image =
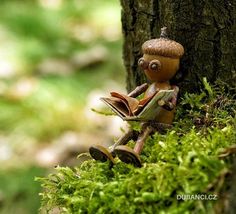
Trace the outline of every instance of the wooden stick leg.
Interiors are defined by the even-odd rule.
[[[129,130],[115,142],[116,143],[112,145],[109,149],[111,153],[113,153],[116,147],[120,145],[124,145],[128,143],[129,139],[130,141],[135,135],[136,133],[137,132],[131,129]]]
[[[146,126],[143,131],[141,135],[139,136],[137,141],[136,142],[136,146],[135,144],[134,151],[138,154],[140,154],[143,148],[145,141],[150,134],[152,132],[153,132],[154,129],[150,126]]]

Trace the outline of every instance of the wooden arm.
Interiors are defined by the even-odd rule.
[[[164,100],[160,100],[158,101],[158,105],[169,111],[172,111],[175,107],[177,102],[177,98],[179,90],[180,89],[176,86],[174,86],[172,87],[174,91],[173,96],[171,99],[171,101],[169,101],[165,102]]]
[[[148,85],[149,84],[145,83],[141,85],[136,87],[133,91],[132,91],[127,95],[134,98],[138,96],[147,90],[148,86]]]
[[[178,94],[179,92],[179,87],[177,86],[172,86],[173,91],[174,89],[174,94],[171,100],[171,103],[175,106],[176,106]]]
[[[164,100],[159,100],[158,103],[158,105],[162,107],[166,110],[170,111],[174,109],[175,106],[171,103],[173,102],[167,102],[169,101],[165,102]]]

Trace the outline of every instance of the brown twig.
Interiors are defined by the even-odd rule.
[[[128,130],[128,131],[115,142],[115,144],[113,144],[110,148],[110,152],[113,153],[115,148],[119,145],[124,145],[128,143],[128,141],[135,137],[136,133],[137,132],[131,129]]]
[[[225,149],[223,149],[225,150],[221,152],[218,156],[221,160],[222,159],[229,156],[229,155],[236,154],[236,145],[233,145],[229,147]]]
[[[136,87],[135,89],[128,94],[128,96],[133,97],[134,97],[134,98],[138,96],[147,90],[148,86],[148,85],[149,84],[145,83],[141,85]]]
[[[140,154],[143,148],[145,141],[147,138],[151,133],[152,131],[153,133],[154,129],[152,126],[146,126],[141,134],[138,138],[135,145],[134,150],[137,154]]]

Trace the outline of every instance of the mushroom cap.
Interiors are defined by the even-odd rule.
[[[143,43],[142,48],[142,50],[144,54],[154,55],[158,55],[166,57],[175,58],[181,58],[184,53],[184,49],[182,45],[176,41],[165,38],[159,38],[157,39],[152,39],[147,41]]]

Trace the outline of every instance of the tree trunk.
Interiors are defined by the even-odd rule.
[[[231,86],[235,86],[236,76],[236,13],[235,0],[140,0],[121,0],[122,10],[122,24],[124,39],[123,57],[127,73],[127,90],[129,91],[147,80],[142,71],[138,68],[137,63],[138,59],[142,56],[141,50],[141,46],[143,42],[149,39],[159,37],[160,27],[167,26],[169,33],[169,38],[175,40],[183,45],[185,49],[185,53],[181,61],[180,69],[173,81],[178,83],[182,91],[188,91],[192,92],[197,90],[201,84],[203,77],[207,77],[208,82],[214,83],[217,79],[221,79]]]

